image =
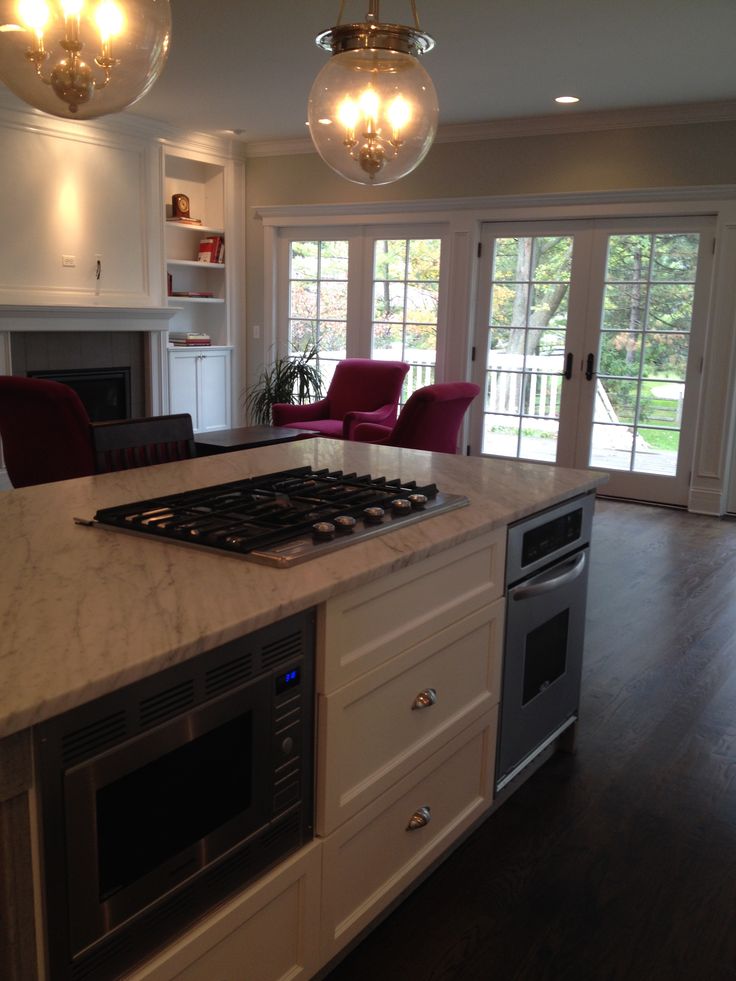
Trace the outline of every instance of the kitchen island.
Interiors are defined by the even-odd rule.
[[[207,981],[216,969],[234,981],[245,944],[259,980],[312,975],[346,946],[491,807],[500,648],[503,620],[503,560],[508,524],[592,489],[603,480],[600,474],[506,461],[483,460],[319,439],[13,491],[0,495],[7,531],[5,560],[0,571],[0,764],[0,825],[6,855],[13,851],[0,902],[8,910],[5,977],[30,981],[35,973],[35,932],[27,923],[40,894],[39,863],[28,810],[33,797],[31,727],[299,612],[317,609],[317,685],[318,699],[316,837],[312,843],[190,930],[186,937],[139,970],[135,977],[157,979],[178,977]],[[253,564],[246,559],[74,524],[74,517],[91,518],[99,508],[303,465],[436,483],[443,492],[466,495],[469,505],[349,546],[285,571]],[[410,739],[406,753],[389,746],[361,763],[360,779],[352,777],[350,706],[369,704],[375,693],[424,663],[456,651],[458,658],[480,637],[484,653],[474,668],[484,680],[480,695],[469,694],[432,730]],[[468,785],[455,788],[463,802],[426,846],[396,855],[367,893],[348,898],[341,890],[341,871],[360,858],[351,849],[370,856],[370,841],[385,842],[385,823],[419,780],[447,789],[455,774],[469,773]],[[280,960],[262,938],[270,934],[290,937],[278,944]]]

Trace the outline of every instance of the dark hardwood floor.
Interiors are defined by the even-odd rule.
[[[725,981],[736,978],[736,523],[648,506],[598,501],[594,528],[581,714],[575,756],[555,755],[327,976],[331,981],[674,981]]]

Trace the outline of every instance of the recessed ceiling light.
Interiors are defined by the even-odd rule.
[[[581,100],[579,98],[571,95],[563,95],[555,98],[555,102],[562,104],[572,104],[577,103]]]

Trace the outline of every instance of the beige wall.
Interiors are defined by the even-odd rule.
[[[736,173],[736,122],[717,122],[506,138],[475,142],[436,143],[417,171],[395,184],[371,189],[352,184],[334,175],[316,154],[252,158],[247,161],[246,187],[247,203],[247,326],[263,323],[263,239],[261,223],[252,214],[258,206],[412,201],[438,198],[571,193],[733,184]],[[254,342],[249,328],[248,351],[249,379],[264,361],[263,342]]]

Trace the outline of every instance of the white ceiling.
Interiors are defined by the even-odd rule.
[[[422,28],[436,38],[436,48],[422,59],[438,90],[441,124],[476,123],[506,118],[692,103],[736,100],[736,0],[417,0]],[[172,0],[173,27],[171,52],[163,74],[153,88],[131,111],[185,128],[208,132],[240,130],[247,143],[306,137],[306,103],[312,81],[329,56],[315,45],[314,36],[337,22],[339,0]],[[382,0],[380,11],[382,21],[412,23],[410,0]],[[369,0],[346,0],[344,20],[363,20]],[[582,99],[576,108],[556,106],[554,96],[573,93]]]

